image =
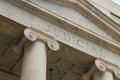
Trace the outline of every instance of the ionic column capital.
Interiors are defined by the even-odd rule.
[[[87,71],[89,72],[87,72],[82,75],[83,79],[84,80],[91,80],[91,79],[95,73],[100,71],[103,72],[110,72],[114,74],[116,76],[114,77],[120,79],[120,68],[117,66],[105,60],[101,59],[96,59],[94,65]]]
[[[120,68],[117,66],[109,62],[102,59],[96,59],[95,62],[95,66],[96,66],[98,70],[103,71],[107,71],[108,70],[114,73],[115,77],[118,77],[116,78],[120,79]]]
[[[58,42],[54,37],[47,34],[43,32],[36,30],[38,29],[31,28],[27,28],[24,30],[24,34],[27,39],[31,41],[41,40],[47,43],[48,46],[51,50],[56,51],[60,49],[60,46]]]

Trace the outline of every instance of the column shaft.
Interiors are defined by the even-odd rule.
[[[96,72],[93,76],[93,80],[114,80],[113,77],[113,76],[112,72],[108,71],[103,71],[105,72],[101,71]]]
[[[32,43],[31,43],[25,47],[24,52],[23,67],[22,66],[21,80],[46,80],[46,63],[47,65],[46,60],[46,50],[45,43],[41,41],[36,41]]]

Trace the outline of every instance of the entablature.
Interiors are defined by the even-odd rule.
[[[16,1],[13,0],[14,2],[20,5],[22,5],[21,7],[23,6],[34,13],[35,14],[48,20],[49,21],[54,23],[55,24],[60,25],[65,28],[72,31],[73,32],[81,35],[81,34],[85,37],[99,43],[109,48],[114,50],[115,52],[117,48],[117,51],[119,51],[119,47],[120,47],[118,44],[119,43],[115,43],[107,39],[106,38],[94,33],[95,32],[91,32],[90,30],[83,28],[85,27],[80,27],[80,25],[76,24],[71,21],[70,21],[65,18],[53,13],[53,12],[50,11],[44,8],[32,3],[32,2],[27,0],[19,1],[16,0]],[[79,5],[81,4],[76,3],[76,1],[75,1],[73,2],[71,2]],[[114,32],[113,30],[112,32]],[[107,43],[107,46],[106,45]]]

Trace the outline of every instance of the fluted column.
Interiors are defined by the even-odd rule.
[[[23,68],[22,66],[21,80],[46,80],[46,63],[47,65],[46,60],[46,47],[44,42],[42,41],[38,41],[37,39],[37,41],[27,44],[27,46],[25,46],[24,51]]]

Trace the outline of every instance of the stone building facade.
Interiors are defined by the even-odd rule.
[[[53,0],[0,0],[0,80],[120,80],[120,6],[114,3],[110,0]]]

